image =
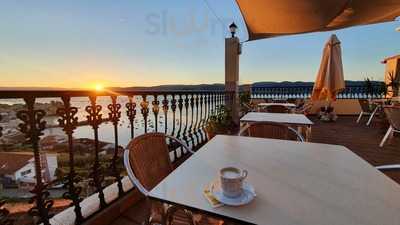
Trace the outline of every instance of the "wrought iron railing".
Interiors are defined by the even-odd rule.
[[[33,205],[29,212],[32,223],[48,225],[53,214],[53,200],[49,190],[55,181],[47,182],[42,175],[43,164],[41,156],[42,150],[38,143],[48,127],[45,120],[46,110],[36,108],[38,100],[49,99],[55,99],[62,102],[56,111],[57,125],[65,133],[67,141],[68,165],[68,171],[65,177],[56,181],[65,185],[65,191],[63,198],[68,199],[74,209],[76,224],[81,224],[89,218],[82,216],[81,202],[84,198],[81,187],[76,184],[82,180],[76,170],[76,153],[74,143],[74,138],[81,121],[85,120],[87,125],[93,130],[93,147],[91,167],[91,173],[82,179],[90,179],[89,183],[98,195],[98,199],[100,204],[99,211],[103,210],[111,204],[106,202],[104,192],[105,185],[104,180],[105,176],[112,177],[118,188],[118,196],[122,198],[126,193],[122,186],[121,170],[118,166],[122,160],[119,151],[121,145],[126,145],[126,140],[122,141],[119,137],[123,126],[129,134],[129,138],[133,138],[141,133],[152,132],[164,132],[181,139],[192,148],[196,149],[207,141],[205,130],[206,124],[211,115],[215,113],[216,106],[224,104],[226,94],[222,91],[171,91],[165,92],[143,91],[128,91],[118,92],[104,91],[100,92],[82,91],[0,91],[0,100],[20,99],[25,105],[23,109],[18,111],[16,115],[20,122],[18,128],[25,136],[27,142],[31,149],[35,161],[34,168],[36,172],[35,187],[31,191],[33,195],[31,201]],[[114,140],[114,152],[106,170],[101,163],[99,145],[105,122],[110,126],[106,131],[112,133]],[[1,201],[0,206],[0,224],[13,224],[8,210]],[[182,154],[174,150],[173,154],[175,158],[179,158]],[[74,105],[76,97],[80,106]]]
[[[300,85],[298,86],[283,86],[261,87],[252,87],[252,98],[267,99],[278,99],[301,98],[308,98],[312,95],[313,85]],[[381,91],[382,85],[376,84],[368,88],[364,85],[351,85],[347,86],[345,90],[338,94],[337,98],[342,99],[348,99],[371,98],[383,98],[384,96]]]

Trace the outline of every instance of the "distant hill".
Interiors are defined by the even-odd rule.
[[[192,90],[196,91],[200,90],[204,91],[217,90],[224,90],[224,84],[217,83],[215,84],[210,84],[188,85],[164,85],[145,87],[129,87],[123,88],[113,87],[110,89],[117,91],[122,91],[120,90],[129,91],[185,91]],[[306,87],[313,86],[314,82],[306,82],[298,81],[294,82],[286,81],[281,82],[257,82],[252,84],[252,87]],[[364,86],[364,81],[345,81],[347,86]],[[372,81],[372,83],[377,85],[381,83],[380,81]],[[245,85],[241,85],[241,87],[243,86]]]
[[[306,87],[313,86],[314,84],[314,82],[305,82],[297,81],[295,82],[286,81],[282,82],[257,82],[252,84],[252,87],[297,87]],[[346,80],[345,82],[346,86],[361,86],[365,85],[365,81],[356,81]],[[378,85],[382,83],[381,81],[371,81],[373,85]]]
[[[125,88],[117,87],[111,87],[110,89],[114,90],[115,91],[186,91],[184,90],[189,91],[189,90],[196,91],[205,91],[220,90],[224,90],[224,84],[220,84],[216,83],[218,84],[209,84],[189,85],[182,85],[176,84],[178,85],[164,85],[145,87],[123,87]]]

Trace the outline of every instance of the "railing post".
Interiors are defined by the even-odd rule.
[[[121,180],[120,172],[117,165],[118,161],[119,144],[118,139],[118,124],[121,117],[121,104],[117,103],[117,96],[112,94],[111,98],[111,102],[112,103],[107,106],[110,112],[109,113],[109,119],[112,123],[114,128],[114,152],[111,164],[112,173],[114,176],[117,182],[118,189],[118,193],[119,197],[122,197],[124,193]]]
[[[9,210],[2,206],[6,205],[4,200],[1,200],[0,203],[0,224],[8,225],[12,225],[14,222],[13,220],[9,218],[9,214],[10,214]],[[2,127],[0,127],[0,138],[2,135]],[[2,119],[1,115],[0,114],[0,123]]]
[[[227,108],[231,111],[233,122],[236,126],[239,126],[239,116],[240,112],[239,101],[239,94],[238,96],[239,89],[238,85],[239,79],[239,67],[240,43],[238,37],[225,38],[225,93],[226,91],[225,99],[225,103]]]
[[[32,216],[37,218],[36,224],[42,223],[45,225],[50,225],[49,220],[51,216],[50,214],[50,210],[53,204],[53,200],[47,200],[50,194],[47,190],[47,185],[49,184],[44,184],[43,181],[41,161],[39,146],[39,140],[41,135],[43,135],[42,131],[45,129],[46,123],[43,119],[46,114],[44,110],[35,110],[34,107],[35,101],[35,97],[30,96],[24,98],[26,105],[27,109],[17,112],[17,117],[23,122],[19,126],[20,131],[24,133],[29,142],[32,146],[34,157],[34,163],[36,180],[36,184],[33,190],[31,192],[35,195],[31,198],[30,203],[35,203],[33,207],[28,211]]]
[[[175,94],[172,95],[171,105],[171,109],[173,114],[172,123],[172,128],[171,135],[173,136],[175,135],[176,121],[175,122],[176,116],[176,112],[177,104],[176,106],[177,100],[175,98]]]
[[[179,94],[178,104],[179,116],[179,126],[176,137],[179,138],[180,138],[182,130],[182,117],[183,101],[182,96],[183,95]]]
[[[13,225],[14,222],[15,221],[9,218],[10,213],[9,210],[8,210],[4,207],[2,206],[5,205],[5,201],[3,200],[1,200],[0,203],[0,224],[3,225]]]
[[[103,186],[104,176],[102,175],[102,171],[100,163],[99,154],[100,149],[99,142],[98,132],[99,126],[102,121],[102,116],[101,112],[102,106],[96,104],[96,96],[94,95],[89,96],[90,101],[90,105],[86,107],[87,116],[87,120],[89,124],[92,128],[94,132],[94,145],[95,149],[93,170],[90,177],[94,180],[90,184],[96,188],[96,190],[99,194],[100,208],[103,209],[106,207],[105,196],[104,197]]]
[[[169,110],[167,95],[165,94],[162,96],[164,97],[162,101],[162,107],[164,114],[164,133],[167,134],[168,128],[168,108]]]
[[[69,173],[66,178],[66,186],[69,190],[63,194],[63,197],[72,201],[72,205],[74,205],[74,210],[76,217],[75,224],[83,224],[83,218],[80,205],[81,200],[80,195],[82,188],[76,186],[75,184],[81,180],[77,177],[77,173],[75,171],[74,153],[73,142],[73,131],[77,128],[78,122],[78,118],[76,115],[79,110],[75,107],[71,107],[70,100],[70,96],[61,96],[64,106],[63,108],[57,108],[57,114],[60,118],[58,120],[59,125],[63,128],[63,130],[67,136],[68,140],[69,164]]]
[[[154,99],[152,103],[152,109],[154,116],[154,120],[155,132],[158,132],[158,120],[159,106],[158,95],[154,94],[156,95],[153,95]]]
[[[130,96],[128,96],[128,103],[127,101],[126,106],[127,110],[126,113],[130,123],[131,137],[133,140],[134,136],[134,122],[136,114],[136,103],[134,101],[134,96],[132,95]]]
[[[185,115],[185,125],[183,133],[183,140],[185,141],[186,145],[189,145],[188,136],[188,130],[187,132],[188,126],[188,119],[189,113],[188,115],[189,101],[189,95],[187,94],[186,93],[184,101]]]
[[[150,104],[147,101],[147,95],[142,95],[142,102],[140,104],[141,108],[141,112],[144,120],[144,133],[148,133],[147,132],[148,121],[147,121],[149,110],[148,105]]]

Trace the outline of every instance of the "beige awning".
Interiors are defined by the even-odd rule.
[[[343,73],[343,69],[341,53],[341,49],[340,42],[334,33],[327,42],[324,48],[320,66],[314,85],[313,91],[311,99],[315,101],[321,100],[332,101],[336,100],[336,95],[345,88],[345,83]]]
[[[253,40],[277,36],[303,33],[319,31],[326,31],[359,25],[363,25],[391,21],[400,15],[400,0],[236,0],[243,16],[249,33],[249,40]]]

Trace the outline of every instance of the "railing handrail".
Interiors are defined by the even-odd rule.
[[[60,182],[65,185],[66,189],[62,197],[71,201],[75,216],[75,224],[81,224],[89,218],[82,214],[81,202],[82,198],[81,193],[83,189],[78,184],[81,178],[90,185],[84,184],[95,191],[99,206],[95,213],[99,212],[113,203],[107,200],[106,186],[106,178],[110,179],[116,183],[115,189],[118,193],[117,200],[126,194],[127,190],[123,188],[122,178],[119,163],[119,157],[120,141],[118,137],[120,125],[125,122],[120,119],[125,118],[127,127],[130,131],[130,138],[134,138],[136,125],[140,123],[144,132],[162,132],[158,124],[163,124],[165,134],[173,135],[180,138],[193,149],[197,149],[208,141],[205,129],[209,120],[217,111],[219,105],[224,105],[226,100],[230,97],[230,93],[223,90],[167,90],[163,91],[155,90],[105,90],[101,91],[89,90],[63,90],[0,90],[0,99],[22,99],[26,107],[18,107],[16,114],[18,125],[17,129],[23,133],[33,155],[34,159],[35,187],[32,191],[33,195],[31,201],[35,203],[30,210],[34,223],[39,224],[49,225],[53,213],[52,208],[54,202],[49,193],[49,186],[53,181],[42,172],[47,160],[45,151],[40,145],[41,136],[48,127],[45,118],[47,111],[36,104],[40,98],[59,98],[61,103],[56,105],[56,115],[58,119],[58,127],[62,128],[67,140],[67,148],[62,152],[68,154],[65,169],[60,175]],[[80,166],[76,163],[75,156],[79,154],[76,149],[73,135],[83,118],[78,117],[78,112],[83,112],[86,117],[85,123],[93,129],[93,141],[89,143],[92,153],[88,162],[91,166],[84,169],[89,173],[79,177]],[[114,137],[113,152],[107,154],[111,157],[104,165],[100,157],[100,126],[106,121],[110,121],[111,131]],[[185,153],[170,143],[173,159],[177,161],[185,159]],[[74,105],[73,97],[86,97],[88,101],[83,103],[85,107]],[[9,214],[0,212],[0,222],[7,218]],[[108,97],[109,101],[100,103],[99,97]],[[127,102],[121,102],[119,97],[128,97]],[[0,202],[0,210],[7,211]],[[104,170],[105,165],[111,169]],[[152,119],[154,126],[149,125]],[[140,122],[136,121],[140,114]],[[2,127],[0,125],[0,137]]]
[[[224,93],[224,90],[172,90],[160,91],[150,90],[146,91],[142,90],[122,90],[124,91],[116,90],[105,90],[101,91],[89,90],[0,90],[0,99],[19,98],[23,98],[27,96],[38,98],[48,98],[65,96],[76,97],[99,96],[113,96],[111,95],[121,96],[158,95],[183,95],[217,93]]]

